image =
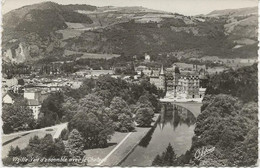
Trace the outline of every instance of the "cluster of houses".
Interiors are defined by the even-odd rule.
[[[39,90],[30,88],[31,89],[25,89],[23,96],[23,98],[27,99],[27,105],[33,112],[34,118],[37,120],[40,112],[41,105],[44,99]],[[9,104],[11,105],[15,103],[16,100],[20,98],[21,99],[20,95],[14,93],[10,91],[7,91],[7,92],[3,94],[2,99],[3,104]]]
[[[28,79],[23,79],[23,83],[19,83],[17,78],[8,79],[4,78],[2,78],[2,103],[5,104],[13,104],[19,99],[26,99],[27,101],[27,105],[33,112],[34,118],[37,120],[40,112],[40,109],[44,99],[45,99],[52,93],[62,91],[63,89],[68,87],[74,89],[79,88],[83,81],[79,80],[62,78],[53,79],[53,80],[47,78],[43,78],[37,79],[38,78]]]

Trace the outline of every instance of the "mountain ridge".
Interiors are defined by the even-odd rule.
[[[179,14],[166,12],[140,7],[97,7],[89,5],[62,5],[51,2],[45,2],[22,7],[6,13],[3,17],[3,49],[2,51],[5,61],[23,62],[36,60],[47,57],[56,57],[60,59],[67,57],[65,50],[70,50],[70,52],[85,52],[123,54],[129,56],[151,52],[155,55],[163,53],[168,53],[197,50],[201,50],[200,55],[189,54],[195,57],[199,57],[204,55],[224,57],[257,57],[257,18],[255,13],[249,10],[256,8],[232,9],[233,13],[225,12],[213,11],[205,16],[186,16]],[[252,13],[250,16],[233,14],[236,13]],[[139,46],[132,44],[135,41]]]

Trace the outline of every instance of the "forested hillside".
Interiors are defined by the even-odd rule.
[[[131,57],[134,55],[142,55],[147,52],[155,57],[159,57],[159,54],[169,54],[174,57],[171,53],[188,52],[189,57],[216,56],[223,58],[248,58],[257,56],[257,15],[256,8],[235,9],[230,12],[215,11],[208,15],[194,16],[186,16],[179,14],[153,10],[140,7],[98,7],[87,5],[61,5],[51,2],[47,2],[23,7],[9,12],[3,16],[3,53],[5,61],[16,61],[20,62],[36,60],[48,57],[54,57],[61,59],[68,55],[63,51],[69,51],[68,53],[78,52],[87,53],[107,53],[119,54]]]
[[[210,82],[206,92],[210,95],[224,94],[228,94],[239,98],[243,101],[246,102],[254,101],[257,102],[258,98],[258,94],[257,90],[258,86],[258,79],[257,81],[258,75],[257,64],[252,65],[254,66],[244,67],[237,70],[230,70],[224,71],[224,72],[214,76],[210,79]]]

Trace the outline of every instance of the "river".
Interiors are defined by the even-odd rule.
[[[159,120],[155,126],[155,127],[151,129],[148,133],[141,141],[131,154],[122,162],[120,166],[151,166],[152,163],[156,155],[160,154],[165,151],[169,143],[173,146],[175,153],[179,156],[183,154],[190,149],[194,132],[196,117],[200,112],[201,104],[192,103],[182,104],[182,106],[168,103],[163,105]],[[187,108],[183,107],[187,106]]]

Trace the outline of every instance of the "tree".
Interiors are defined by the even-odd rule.
[[[95,94],[96,95],[101,98],[104,102],[104,103],[107,108],[110,104],[112,100],[113,99],[112,94],[109,90],[99,90],[101,91],[96,91]]]
[[[10,148],[9,154],[8,152],[8,157],[13,157],[11,158],[16,157],[17,157],[21,155],[21,151],[19,147],[17,145],[15,149],[12,145]]]
[[[63,119],[63,120],[70,121],[73,117],[78,111],[78,106],[77,102],[74,98],[68,97],[66,98],[65,99],[63,104],[62,102],[62,110],[64,114]]]
[[[7,157],[2,159],[3,163],[3,165],[8,166],[22,166],[26,163],[19,163],[15,162],[13,158],[16,157],[21,157],[22,152],[21,151],[19,147],[17,145],[15,149],[13,146],[11,146],[9,152],[8,151],[8,155]]]
[[[100,147],[105,147],[107,144],[107,140],[109,140],[114,132],[114,126],[112,121],[106,112],[105,108],[104,103],[100,98],[93,94],[90,94],[79,100],[79,112],[72,118],[73,119],[69,122],[68,127],[71,132],[73,129],[77,129],[83,137],[85,141],[85,147],[87,148]]]
[[[24,85],[25,83],[23,79],[18,79],[18,85]]]
[[[239,99],[229,95],[218,94],[220,95],[216,95],[208,96],[204,103],[201,114],[197,118],[195,130],[194,129],[195,134],[192,145],[192,152],[194,153],[196,149],[200,148],[204,146],[210,145],[215,147],[214,155],[210,155],[206,158],[197,163],[201,166],[205,166],[212,165],[212,160],[216,160],[215,164],[217,165],[234,166],[232,165],[243,166],[251,166],[255,164],[257,160],[257,150],[255,150],[257,146],[257,137],[258,135],[256,129],[258,124],[257,119],[257,103],[252,102],[245,104]],[[251,159],[247,158],[248,155]]]
[[[60,137],[59,138],[63,140],[68,140],[69,133],[68,129],[64,128],[61,132]]]
[[[154,114],[153,110],[150,108],[145,107],[147,108],[142,108],[138,109],[136,113],[135,120],[139,126],[146,127],[151,126],[152,121]]]
[[[208,87],[206,91],[206,94],[210,94],[214,95],[219,94],[228,94],[237,97],[239,97],[242,101],[247,102],[253,101],[257,102],[258,96],[257,92],[258,84],[258,73],[257,64],[253,64],[255,65],[239,68],[238,70],[234,70],[230,69],[212,77],[209,82]]]
[[[118,118],[119,122],[117,123],[115,131],[116,130],[122,132],[127,132],[134,131],[135,129],[134,121],[131,115],[128,115],[124,113],[122,114],[120,114]]]
[[[111,102],[110,106],[109,115],[114,122],[116,123],[116,127],[115,129],[116,131],[127,132],[134,130],[134,123],[133,125],[134,119],[133,121],[131,110],[127,103],[120,97],[114,97],[112,101]]]
[[[41,140],[39,146],[38,145],[41,154],[43,158],[44,157],[50,157],[54,155],[55,155],[54,146],[54,142],[53,138],[51,134],[46,134],[44,138],[42,139]]]
[[[172,146],[171,145],[170,143],[166,149],[166,152],[162,154],[162,158],[163,158],[164,165],[171,166],[175,166],[176,160],[176,155],[174,151]]]
[[[152,163],[152,166],[163,166],[163,162],[159,154],[155,157],[155,158]]]
[[[70,154],[71,153],[73,157],[83,157],[85,155],[83,151],[84,147],[84,142],[83,138],[80,134],[76,129],[73,129],[70,133],[68,137],[68,145],[70,150]]]
[[[155,166],[178,166],[178,163],[176,155],[172,146],[171,145],[170,143],[167,148],[165,152],[163,152],[161,156],[159,155],[157,155],[153,161],[152,165]]]
[[[103,116],[102,118],[98,118],[94,113],[80,112],[75,115],[71,121],[70,121],[68,126],[70,130],[75,129],[77,129],[81,134],[84,138],[85,142],[85,148],[104,147],[107,145],[107,140],[109,140],[114,131],[114,129],[110,120],[109,117]]]
[[[129,107],[127,103],[120,97],[114,97],[110,104],[111,114],[109,114],[110,116],[113,120],[114,121],[118,121],[118,115],[121,114],[131,115],[131,112]]]
[[[40,111],[43,115],[44,114],[41,118],[40,116],[39,119],[40,127],[44,127],[53,125],[59,123],[62,118],[64,114],[64,113],[62,110],[62,104],[64,101],[64,97],[62,93],[61,92],[57,92],[50,95],[43,101]]]
[[[86,81],[85,79],[79,89],[80,90],[81,98],[87,95],[88,94],[92,93],[92,88],[93,90],[96,86],[96,81],[92,79],[86,79]]]
[[[31,129],[35,127],[35,122],[36,122],[34,118],[33,112],[27,105],[26,101],[14,101],[16,102],[12,105],[4,105],[3,108],[2,112],[3,128],[4,133],[10,133],[14,131],[22,130],[26,130]]]
[[[148,107],[154,110],[156,109],[154,108],[158,108],[157,105],[158,107],[158,102],[155,102],[153,96],[154,95],[152,95],[147,92],[146,93],[139,97],[137,104],[137,108]],[[152,102],[149,100],[152,99],[152,100],[154,104],[153,106]]]
[[[12,157],[19,156],[28,158],[43,158],[43,157],[47,159],[52,158],[58,158],[65,157],[69,158],[71,157],[67,151],[66,152],[65,146],[62,140],[60,139],[55,139],[54,141],[51,134],[47,134],[42,138],[41,139],[37,136],[33,136],[35,137],[30,138],[29,143],[25,148],[21,150],[17,147],[15,149],[13,148],[10,149],[8,157],[3,159],[4,165],[8,165],[12,166],[17,165],[23,166],[21,165],[34,166],[68,166],[68,162],[61,162],[63,163],[57,162],[47,162],[49,163],[43,162],[33,162],[29,159],[28,162],[17,163],[13,161]]]

